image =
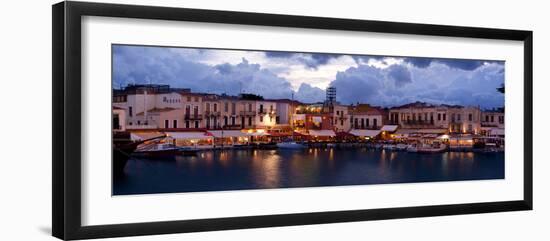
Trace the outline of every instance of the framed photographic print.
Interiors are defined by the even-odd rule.
[[[53,236],[63,239],[78,239],[327,223],[525,210],[532,210],[532,31],[527,31],[222,11],[78,2],[67,1],[53,5]]]

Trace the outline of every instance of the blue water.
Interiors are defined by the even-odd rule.
[[[113,178],[113,195],[164,193],[235,190],[277,188],[333,186],[444,181],[497,179],[504,179],[504,153],[449,152],[434,154],[427,154],[378,150],[354,149],[312,148],[301,150],[240,150],[206,151],[194,156],[179,156],[169,159],[156,160],[132,158],[127,163],[124,173]]]

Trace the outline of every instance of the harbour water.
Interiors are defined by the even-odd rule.
[[[131,158],[125,167],[124,172],[113,177],[113,195],[165,193],[217,191],[276,188],[310,187],[423,182],[497,179],[504,179],[504,152],[483,153],[473,152],[448,152],[427,154],[359,148],[355,149],[321,148],[310,148],[301,150],[221,150],[200,152],[195,156],[177,156],[172,158],[153,160],[149,159]]]

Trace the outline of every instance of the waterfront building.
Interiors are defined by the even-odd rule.
[[[292,119],[293,121],[293,126],[296,131],[302,134],[307,135],[320,140],[329,139],[336,136],[332,120],[333,116],[332,112],[327,112],[324,104],[305,104],[297,107]]]
[[[220,97],[221,111],[221,128],[224,129],[241,129],[241,126],[239,122],[237,106],[239,101],[238,97],[225,95],[221,95]]]
[[[205,129],[221,129],[221,103],[219,95],[211,94],[205,94],[202,101],[203,105],[203,125]]]
[[[158,112],[167,111],[181,108],[184,99],[182,95],[191,93],[188,89],[172,89],[165,85],[130,85],[121,90],[115,90],[113,94],[113,106],[120,108],[125,110],[125,123],[126,129],[147,129],[166,128],[164,124],[166,119],[158,119]],[[182,119],[169,119],[170,123],[181,123]],[[155,114],[149,115],[150,109]]]
[[[486,110],[482,112],[481,124],[485,127],[493,127],[504,128],[504,110],[502,108],[498,109]]]
[[[376,130],[380,128],[383,124],[384,117],[383,110],[377,107],[373,107],[367,104],[358,104],[354,106],[350,106],[350,114],[349,123],[352,129],[369,129]]]
[[[124,108],[113,106],[112,111],[112,129],[115,131],[125,131],[126,129],[126,112]]]
[[[351,124],[349,120],[350,116],[349,110],[349,106],[336,104],[333,108],[333,118],[332,116],[334,128],[336,132],[346,132],[350,131],[351,127]]]
[[[276,109],[277,107],[277,103],[273,101],[263,100],[257,100],[259,101],[255,101],[255,108],[256,114],[255,118],[256,126],[257,129],[265,129],[269,130],[275,127],[275,126],[277,122],[277,113]]]
[[[432,129],[434,133],[440,133],[442,129],[449,133],[476,134],[480,133],[481,129],[481,110],[477,107],[469,107],[445,105],[434,105],[421,102],[416,102],[392,108],[389,110],[388,119],[389,123],[394,125],[397,124],[403,129]]]

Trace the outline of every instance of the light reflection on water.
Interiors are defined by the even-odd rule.
[[[123,175],[113,178],[113,194],[159,193],[168,192],[185,192],[274,188],[328,186],[417,182],[494,179],[504,178],[504,153],[449,152],[433,154],[426,154],[377,150],[325,148],[310,148],[302,150],[230,150],[201,152],[196,156],[178,156],[171,160],[130,159]]]

